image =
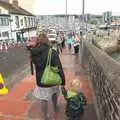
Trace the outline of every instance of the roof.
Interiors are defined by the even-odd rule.
[[[11,16],[7,14],[0,14],[0,16],[9,17]]]
[[[18,6],[14,6],[14,5],[7,2],[1,1],[0,2],[0,6],[1,6],[7,10],[8,10],[10,14],[17,14],[21,15],[34,16],[33,14],[22,8]]]

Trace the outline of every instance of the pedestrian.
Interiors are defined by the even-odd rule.
[[[46,64],[47,60],[48,52],[50,48],[50,43],[48,39],[46,34],[44,33],[40,33],[40,35],[38,35],[38,37],[36,41],[36,43],[31,43],[30,47],[31,46],[32,46],[30,52],[31,50],[31,57],[33,62],[35,66],[36,72],[36,87],[33,93],[33,94],[36,98],[40,100],[41,106],[41,115],[43,116],[43,120],[49,120],[50,118],[49,112],[48,109],[48,105],[49,101],[52,101],[54,110],[54,112],[58,112],[59,110],[58,102],[58,98],[60,90],[60,86],[49,86],[41,84],[41,80]],[[58,66],[58,72],[62,79],[62,84],[60,85],[64,86],[65,84],[65,80],[64,71],[63,71],[61,63],[59,57],[58,53],[54,50],[52,49],[51,67],[52,66]]]
[[[2,53],[3,49],[3,45],[4,44],[0,43],[0,50]]]
[[[8,47],[7,43],[4,44],[5,51],[7,54],[8,50]]]
[[[81,119],[84,114],[84,106],[86,105],[87,101],[86,97],[82,91],[81,89],[82,87],[82,81],[81,83],[80,79],[76,78],[74,79],[70,82],[69,88],[67,90],[64,86],[62,89],[62,92],[66,101],[66,103],[65,112],[68,118],[67,120],[76,120],[80,119],[81,120],[80,117]]]
[[[57,33],[56,42],[57,40],[57,50],[60,55],[62,52],[62,39],[59,33]]]
[[[73,44],[73,40],[71,35],[69,35],[67,41],[68,49],[70,54],[71,54],[72,44]]]
[[[59,55],[57,43],[55,40],[54,43],[53,41],[51,45],[52,49],[56,50],[56,53],[57,51]]]
[[[62,48],[65,48],[65,38],[63,34],[62,39]]]
[[[76,57],[78,56],[79,52],[80,40],[80,39],[76,34],[73,38],[73,42],[74,50]]]

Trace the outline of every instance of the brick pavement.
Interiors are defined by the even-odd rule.
[[[42,120],[40,110],[40,105],[39,101],[35,99],[32,95],[32,92],[35,86],[35,76],[31,76],[29,73],[28,75],[12,88],[10,90],[9,94],[6,96],[0,96],[0,120]],[[82,119],[83,120],[97,120],[96,115],[95,109],[93,104],[94,100],[92,96],[92,92],[90,87],[89,82],[86,76],[81,72],[80,61],[79,57],[77,58],[73,55],[69,55],[67,50],[64,50],[64,51],[60,57],[62,62],[65,73],[66,81],[66,86],[68,89],[70,81],[76,78],[80,79],[82,83],[82,87],[81,89],[85,94],[87,98],[88,102],[88,104],[85,108],[85,114]],[[50,102],[49,109],[49,110],[53,116],[52,116],[51,120],[66,120],[66,117],[64,112],[65,102],[65,101],[62,95],[59,97],[60,105],[60,110],[59,114],[54,114],[53,112],[51,103]]]

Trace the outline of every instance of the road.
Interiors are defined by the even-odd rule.
[[[18,69],[25,64],[29,62],[29,52],[24,48],[26,47],[23,47],[19,48],[9,48],[8,53],[3,52],[1,53],[0,51],[0,74],[1,72],[3,76],[7,76],[12,73],[13,73]]]

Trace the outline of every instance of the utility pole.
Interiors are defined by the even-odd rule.
[[[85,25],[84,17],[85,11],[85,0],[82,0],[82,25],[81,22],[81,16],[79,22],[80,28],[82,31],[81,32],[83,33],[83,29]],[[81,28],[82,26],[82,30]]]
[[[82,46],[81,46],[83,49],[83,31],[85,27],[84,15],[85,13],[85,0],[82,0]]]
[[[85,0],[83,0],[82,5],[82,25],[84,28],[85,24],[84,18],[85,10]]]
[[[81,41],[81,54],[80,61],[82,66],[84,60],[83,59],[83,43],[84,41],[83,38],[84,40],[83,36],[83,32],[85,25],[84,16],[85,12],[84,14],[85,10],[84,11],[85,7],[85,0],[82,0],[82,28]]]
[[[65,0],[65,17],[66,21],[65,19],[66,23],[66,30],[68,28],[68,24],[67,13],[67,0]]]
[[[84,13],[85,9],[84,11],[85,7],[85,0],[83,0],[82,9],[82,13],[83,19],[84,17]],[[84,19],[83,20],[84,23]]]

